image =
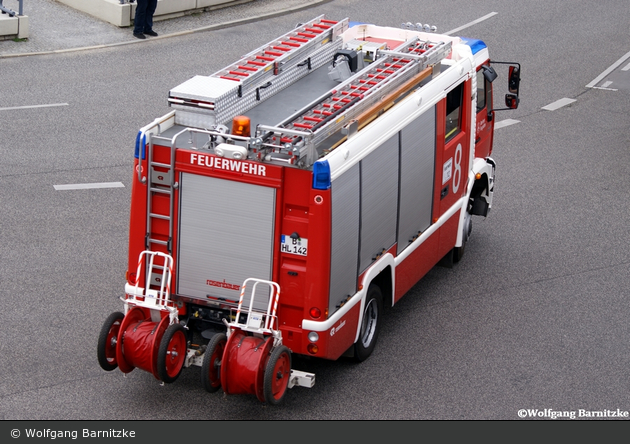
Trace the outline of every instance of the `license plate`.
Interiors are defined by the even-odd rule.
[[[301,238],[292,238],[288,235],[281,235],[281,252],[286,253],[304,256],[307,256],[307,246],[308,242],[307,239]]]

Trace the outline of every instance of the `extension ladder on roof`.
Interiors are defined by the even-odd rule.
[[[242,87],[262,81],[266,77],[279,74],[284,70],[296,64],[304,61],[304,57],[327,41],[333,40],[347,28],[347,20],[341,21],[326,20],[322,15],[304,24],[299,26],[290,32],[242,57],[239,61],[219,71],[211,76],[238,82]]]
[[[282,134],[282,130],[304,131],[312,134],[312,144],[317,145],[379,100],[386,94],[393,92],[408,80],[428,67],[437,63],[450,54],[451,42],[421,42],[418,38],[414,38],[393,51],[381,51],[378,59],[322,97],[279,124],[277,128],[266,127],[262,129]]]

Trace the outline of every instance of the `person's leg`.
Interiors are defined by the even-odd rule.
[[[134,20],[134,28],[133,33],[134,35],[139,34],[143,34],[144,28],[145,30],[145,25],[149,0],[136,0],[136,10]]]
[[[153,18],[157,5],[158,0],[147,0],[146,14],[145,19],[143,32],[147,33],[152,31],[153,23]]]

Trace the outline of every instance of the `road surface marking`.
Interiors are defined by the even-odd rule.
[[[120,182],[107,182],[103,183],[92,183],[76,184],[54,185],[55,190],[74,190],[84,189],[107,188],[117,188],[124,187],[124,184]]]
[[[8,110],[27,109],[51,107],[68,106],[68,103],[59,103],[55,104],[34,105],[27,106],[23,106],[11,107],[0,108],[0,111]]]
[[[493,16],[499,14],[496,12],[492,12],[480,18],[462,26],[454,29],[445,33],[445,35],[451,35],[457,32],[467,28],[481,22],[490,18]]]
[[[553,111],[570,104],[577,101],[575,99],[563,98],[541,108],[544,110]]]
[[[587,88],[592,88],[603,79],[613,71],[619,66],[627,59],[630,58],[630,52],[628,52],[616,62],[612,65],[595,79],[593,81],[586,85]]]
[[[511,119],[506,119],[495,123],[494,129],[496,130],[497,129],[512,125],[520,122],[519,120]]]

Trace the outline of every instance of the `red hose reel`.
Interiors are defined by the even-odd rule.
[[[141,276],[146,263],[147,276],[155,269],[161,269],[159,290],[141,288],[138,284],[134,285],[127,284],[126,289],[127,296],[124,300],[126,314],[119,312],[112,313],[104,323],[99,338],[97,352],[99,363],[103,369],[110,371],[118,367],[124,373],[130,373],[135,367],[153,374],[158,380],[169,383],[177,379],[184,365],[187,354],[187,339],[185,331],[178,321],[177,311],[170,299],[170,282],[173,260],[171,256],[160,252],[144,251],[140,254],[136,276]]]
[[[282,344],[280,331],[273,328],[277,325],[276,312],[280,287],[274,282],[248,278],[243,284],[237,311],[233,321],[228,324],[227,334],[217,333],[210,340],[203,354],[201,373],[202,384],[207,391],[214,392],[221,388],[227,394],[254,394],[262,402],[277,404],[282,401],[291,380],[291,351]],[[119,368],[125,374],[136,368],[152,373],[156,379],[166,383],[174,382],[186,364],[200,364],[193,359],[187,359],[189,352],[186,331],[179,322],[176,309],[169,299],[169,287],[172,258],[162,253],[142,252],[140,258],[136,276],[140,276],[146,258],[151,271],[156,256],[164,256],[164,262],[158,266],[163,270],[160,290],[147,290],[128,284],[126,288],[125,308],[126,314],[119,312],[112,313],[103,324],[98,342],[98,361],[103,369],[109,371]],[[258,292],[268,298],[266,303],[254,302],[258,284],[269,287],[267,291]],[[246,288],[250,290],[249,300],[244,304]]]

